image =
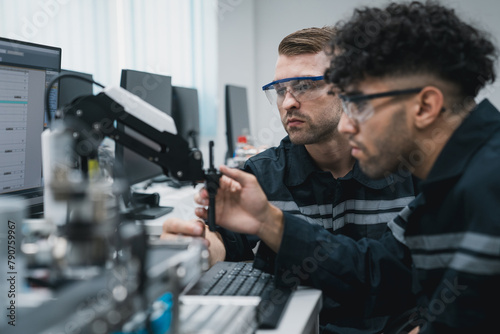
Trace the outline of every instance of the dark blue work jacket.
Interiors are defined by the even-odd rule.
[[[412,294],[417,297],[418,305],[415,312],[409,315],[412,324],[421,326],[420,333],[485,333],[498,327],[498,303],[500,292],[500,112],[486,100],[477,106],[455,131],[439,155],[426,180],[421,182],[421,191],[413,202],[388,224],[389,230],[378,240],[367,238],[358,240],[329,233],[322,227],[306,224],[296,216],[286,212],[283,239],[273,266],[276,276],[288,284],[307,284],[318,288],[345,308],[368,315],[389,314],[407,307]],[[337,315],[332,312],[330,321],[334,322]]]
[[[357,240],[364,237],[379,238],[385,231],[388,223],[409,203],[414,199],[415,185],[411,175],[390,175],[380,180],[372,180],[362,173],[357,163],[348,174],[340,178],[334,178],[331,173],[320,170],[315,164],[304,146],[292,144],[289,138],[285,137],[278,147],[269,149],[249,159],[243,168],[256,176],[269,201],[282,210],[299,219],[302,224],[316,226],[332,234],[344,235]],[[343,312],[339,313],[339,303],[326,297],[323,302],[324,307],[320,317],[322,322],[335,327],[335,331],[346,333],[374,333],[384,328],[388,319],[386,315],[378,317],[366,317],[361,313],[342,307]],[[251,248],[255,247],[257,239],[251,236],[236,235],[227,231],[222,231],[227,253],[227,260],[242,260],[254,258]],[[266,245],[262,244],[259,247],[259,255],[255,260],[255,266],[268,270],[273,265],[275,254],[268,249]],[[332,310],[336,310],[336,315],[332,325]],[[324,322],[323,314],[327,315]]]

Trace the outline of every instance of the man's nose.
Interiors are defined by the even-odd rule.
[[[294,97],[294,95],[287,90],[283,98],[282,107],[285,109],[290,109],[293,107],[297,108],[300,106],[300,102]]]
[[[340,120],[338,124],[338,130],[340,133],[347,134],[353,134],[357,132],[358,130],[358,125],[356,121],[350,118],[344,113],[342,113]]]

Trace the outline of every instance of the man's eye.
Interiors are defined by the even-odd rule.
[[[283,96],[285,95],[287,90],[286,91],[286,87],[276,87],[275,89],[278,96]]]
[[[367,101],[358,101],[360,102],[352,103],[354,108],[352,108],[356,113],[360,113],[366,108],[368,104]]]
[[[302,82],[293,86],[293,89],[295,92],[302,93],[308,90],[312,87],[310,83],[306,82]]]

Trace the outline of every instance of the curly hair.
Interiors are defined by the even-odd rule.
[[[330,67],[325,74],[325,78],[342,90],[363,80],[366,76],[379,78],[393,76],[404,76],[410,74],[429,74],[456,85],[460,90],[459,94],[463,97],[475,97],[481,88],[495,80],[495,62],[497,58],[497,50],[486,34],[459,19],[453,10],[431,1],[424,4],[419,2],[403,3],[391,3],[383,9],[367,7],[356,9],[350,21],[338,22],[336,35],[329,45],[332,55]]]

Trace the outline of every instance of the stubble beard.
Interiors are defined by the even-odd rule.
[[[285,130],[289,136],[291,142],[297,145],[309,145],[316,144],[328,141],[335,137],[338,133],[337,127],[340,120],[341,110],[331,110],[330,112],[338,116],[318,119],[314,122],[306,115],[297,112],[289,114],[289,118],[293,116],[299,117],[306,122],[306,126],[302,126],[301,128],[288,128],[286,125],[286,118],[282,119]]]
[[[376,154],[369,155],[367,159],[359,161],[360,167],[365,174],[371,178],[376,179],[387,177],[387,175],[398,171],[402,161],[406,160],[414,146],[406,128],[406,111],[403,109],[396,112],[391,120],[391,124],[385,132],[383,137],[375,138],[374,145],[378,151]],[[360,144],[360,147],[367,155],[366,146]]]
[[[292,142],[297,145],[310,145],[320,143],[328,140],[333,137],[333,136],[336,131],[336,124],[329,125],[321,124],[323,125],[312,124],[308,122],[308,126],[300,129],[292,128],[287,128],[286,130]]]

